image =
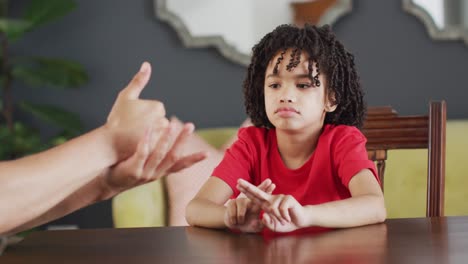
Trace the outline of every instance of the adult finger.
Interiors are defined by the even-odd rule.
[[[147,159],[149,155],[150,150],[150,146],[149,146],[151,139],[152,132],[152,128],[147,128],[144,135],[138,144],[134,154],[128,159],[129,163],[133,164],[132,168],[135,168],[136,174],[139,175],[142,173]]]
[[[203,160],[208,157],[208,152],[204,151],[200,152],[197,152],[181,158],[171,167],[168,169],[167,173],[173,173],[189,167]]]
[[[169,150],[170,146],[171,137],[175,136],[174,135],[174,129],[172,124],[169,124],[165,129],[162,134],[158,141],[145,166],[145,175],[149,175],[150,180],[154,174],[156,169],[167,154]]]
[[[182,147],[184,143],[191,134],[193,133],[194,129],[194,125],[190,123],[186,124],[185,124],[172,145],[168,153],[161,163],[159,167],[158,165],[158,170],[163,172],[167,171],[180,160],[180,152],[182,151]]]
[[[117,188],[126,187],[130,185],[135,186],[135,184],[139,184],[144,183],[141,176],[143,175],[144,165],[149,155],[149,138],[151,134],[150,129],[147,129],[142,139],[138,142],[137,147],[134,152],[129,158],[119,162],[110,170],[117,170],[119,173],[109,173],[108,182],[110,186]]]
[[[152,152],[154,151],[156,146],[160,141],[161,136],[163,136],[170,123],[169,122],[166,117],[164,117],[157,119],[153,124],[153,131],[150,143],[150,152]]]
[[[135,75],[128,85],[124,89],[121,94],[125,99],[138,99],[142,91],[148,82],[150,78],[151,74],[151,65],[147,62],[143,62],[138,73]]]

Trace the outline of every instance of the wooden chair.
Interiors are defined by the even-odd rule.
[[[377,107],[369,107],[367,117],[362,131],[368,140],[366,147],[368,151],[369,159],[376,162],[379,176],[383,187],[384,180],[385,162],[387,158],[387,150],[394,149],[428,149],[427,202],[426,213],[426,217],[444,216],[445,161],[446,125],[446,105],[445,101],[439,101],[437,102],[430,102],[429,114],[421,116],[399,116],[396,111],[389,106]]]

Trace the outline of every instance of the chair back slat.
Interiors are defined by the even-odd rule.
[[[365,120],[373,122],[368,122],[364,123],[363,129],[380,129],[378,128],[387,129],[406,128],[410,127],[415,128],[423,128],[427,129],[429,123],[428,116],[403,116],[399,117],[389,116],[382,116],[378,118],[377,117],[369,118],[369,117]]]
[[[436,102],[431,104],[429,115],[430,124],[429,125],[429,137],[428,160],[428,174],[427,203],[426,216],[444,216],[445,179],[445,168],[446,134],[446,105],[445,100],[441,102]]]
[[[383,189],[385,165],[387,157],[387,150],[396,149],[428,149],[427,201],[426,216],[444,216],[445,161],[446,105],[445,101],[438,102],[430,102],[429,115],[413,116],[399,116],[397,112],[389,106],[373,107],[368,107],[368,114],[362,130],[368,141],[366,145],[369,159],[376,162],[379,175]]]

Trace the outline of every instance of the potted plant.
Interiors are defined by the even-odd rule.
[[[28,55],[11,55],[10,47],[25,34],[51,21],[57,20],[72,11],[77,6],[73,0],[31,0],[20,17],[10,17],[8,13],[9,0],[0,0],[0,160],[13,159],[43,150],[54,145],[59,144],[80,133],[82,129],[82,124],[78,116],[57,106],[33,103],[16,98],[13,101],[12,88],[13,83],[19,82],[23,85],[14,87],[39,89],[50,88],[57,88],[62,89],[77,88],[87,82],[88,77],[82,66],[76,62],[58,58],[48,58]],[[50,123],[58,127],[60,131],[57,135],[45,141],[41,140],[40,131],[14,116],[17,110],[32,115],[42,121]]]

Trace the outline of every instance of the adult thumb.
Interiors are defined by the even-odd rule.
[[[130,99],[138,99],[143,89],[144,89],[148,82],[150,78],[151,74],[151,67],[150,63],[146,62],[143,62],[139,71],[133,78],[124,90],[124,94],[125,98]]]

